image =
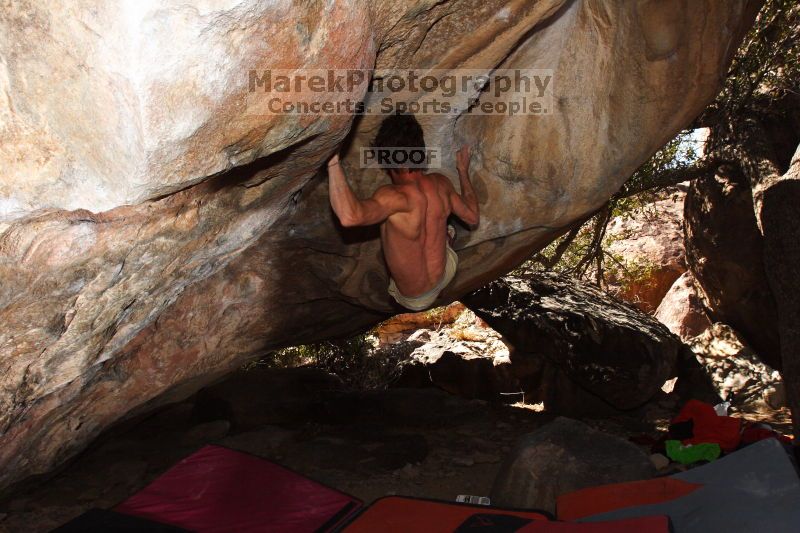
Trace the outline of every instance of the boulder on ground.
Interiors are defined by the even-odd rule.
[[[569,278],[542,273],[522,276],[510,276],[494,282],[461,300],[512,344],[511,363],[530,404],[544,401],[546,409],[564,413],[585,413],[603,402],[617,409],[633,409],[651,399],[674,372],[674,366],[682,343],[662,324],[645,313],[612,297],[598,289]]]
[[[697,293],[694,280],[690,272],[684,272],[673,284],[669,291],[663,299],[654,314],[655,318],[667,326],[670,331],[685,341],[703,333],[711,324],[701,299]]]
[[[665,383],[664,392],[674,394],[682,404],[691,399],[698,400],[715,406],[722,401],[718,388],[705,366],[700,363],[696,355],[688,345],[684,345],[684,348],[679,355],[677,363],[677,375],[675,379]]]
[[[768,406],[775,408],[784,407],[785,395],[780,395],[783,388],[783,382],[779,372],[765,363],[761,359],[737,332],[725,324],[717,323],[703,333],[690,341],[697,359],[703,367],[721,398],[730,401],[735,406],[761,407]]]
[[[522,438],[501,466],[491,492],[492,504],[508,507],[541,509],[554,513],[556,499],[560,494],[598,485],[647,479],[655,475],[655,469],[648,454],[635,445],[625,439],[598,431],[581,422],[566,418],[561,417]]]
[[[407,344],[412,347],[407,359],[401,363],[399,377],[393,386],[414,387],[435,386],[453,394],[468,398],[517,401],[516,395],[510,394],[520,392],[520,386],[513,370],[508,348],[499,334],[487,325],[471,311],[463,308],[457,319],[449,324],[417,331],[408,338]]]
[[[764,264],[763,239],[756,220],[750,184],[746,178],[732,174],[702,177],[693,181],[685,201],[685,240],[686,256],[690,271],[698,283],[699,293],[713,321],[727,324],[741,334],[768,364],[780,370],[781,364],[777,308],[768,282]]]

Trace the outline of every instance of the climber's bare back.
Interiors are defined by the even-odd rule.
[[[383,253],[393,283],[407,307],[407,299],[427,293],[441,283],[446,284],[445,276],[448,266],[448,252],[450,255],[450,280],[455,272],[457,257],[455,253],[447,250],[447,219],[452,213],[471,227],[477,226],[479,219],[479,207],[469,176],[470,149],[466,145],[455,154],[461,191],[457,192],[448,178],[438,173],[423,174],[421,170],[392,168],[387,171],[392,181],[391,185],[382,186],[368,199],[359,199],[349,187],[337,154],[330,159],[328,166],[331,206],[344,227],[380,224]],[[433,301],[438,294],[424,296]]]
[[[381,235],[384,256],[391,275],[400,291],[406,295],[413,296],[424,293],[436,285],[444,274],[446,258],[445,251],[447,240],[446,224],[448,216],[453,212],[451,198],[455,191],[449,180],[440,174],[424,174],[418,172],[409,174],[409,183],[385,186],[406,197],[410,209],[406,212],[398,212],[391,215],[381,224]]]

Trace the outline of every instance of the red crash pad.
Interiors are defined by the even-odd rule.
[[[133,515],[199,532],[253,532],[274,531],[294,533],[330,530],[351,517],[362,506],[359,501],[343,493],[320,484],[276,464],[248,454],[217,446],[206,446],[178,463],[145,488],[115,508],[117,512]]]
[[[638,533],[645,531],[652,533],[669,533],[669,519],[664,516],[659,516],[592,523],[571,523],[550,521],[550,514],[543,511],[508,509],[405,497],[390,496],[377,500],[343,529],[343,533],[510,533]]]
[[[659,503],[682,497],[700,488],[702,485],[688,482],[668,477],[663,477],[655,479],[597,486],[583,489],[564,494],[557,498],[557,515],[559,520],[576,520],[589,516],[624,508]]]
[[[510,510],[485,506],[394,496],[378,499],[344,529],[344,533],[410,533],[414,532],[437,533],[472,532],[490,531],[494,528],[499,531],[515,531],[532,521],[548,521],[550,516],[546,512]]]

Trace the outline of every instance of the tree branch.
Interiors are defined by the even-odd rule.
[[[548,270],[552,269],[560,260],[578,235],[585,223],[587,219],[583,219],[580,223],[576,224],[563,239],[559,243],[551,256],[549,257],[542,253],[538,253],[533,257],[533,261],[537,262],[544,268]]]
[[[731,161],[715,158],[705,158],[693,164],[669,169],[662,172],[654,176],[645,183],[629,184],[625,184],[622,188],[613,198],[618,199],[630,197],[650,190],[673,186],[685,181],[690,181],[716,171],[720,166],[731,163]]]
[[[594,224],[592,240],[586,253],[571,271],[580,278],[584,278],[593,261],[597,258],[598,254],[602,255],[603,251],[603,242],[608,224],[611,218],[612,210],[612,202],[609,201],[597,212]]]

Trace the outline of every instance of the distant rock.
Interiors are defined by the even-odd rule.
[[[620,216],[612,219],[607,230],[608,245],[606,251],[614,255],[621,265],[611,262],[606,276],[609,292],[649,313],[654,312],[673,284],[687,269],[684,251],[683,216],[685,191],[677,190],[667,198],[652,203],[631,215]]]
[[[697,293],[694,280],[690,272],[685,272],[676,280],[658,307],[654,316],[675,334],[685,341],[704,332],[711,324],[701,300]]]
[[[647,479],[655,475],[655,469],[648,455],[637,446],[622,438],[598,431],[581,422],[567,418],[559,417],[552,422],[523,437],[500,467],[491,492],[492,503],[504,507],[541,509],[551,512],[555,511],[556,498],[561,494],[598,485]]]
[[[512,366],[529,403],[544,402],[546,409],[556,412],[574,414],[587,413],[606,405],[618,409],[632,409],[651,399],[671,375],[682,343],[662,324],[650,316],[594,287],[583,284],[573,279],[542,273],[522,277],[510,276],[494,282],[462,299],[464,303],[507,339],[513,348],[510,355]]]
[[[405,313],[396,315],[373,328],[372,332],[378,339],[381,345],[390,344],[395,344],[406,339],[419,330],[438,330],[451,324],[457,320],[467,308],[461,303],[457,301],[451,304],[426,311],[414,313]]]

